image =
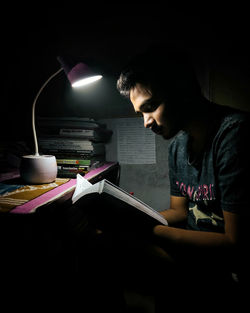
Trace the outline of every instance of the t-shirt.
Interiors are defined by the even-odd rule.
[[[188,229],[208,231],[224,232],[223,210],[239,214],[249,214],[250,207],[249,202],[249,191],[250,165],[250,150],[248,146],[250,142],[249,121],[249,117],[247,113],[240,112],[229,108],[223,108],[215,119],[217,119],[216,127],[212,133],[200,158],[191,164],[189,161],[190,154],[189,149],[190,138],[187,132],[180,132],[172,141],[169,147],[169,167],[170,189],[171,195],[176,196],[183,196],[188,198],[189,206],[187,225]]]

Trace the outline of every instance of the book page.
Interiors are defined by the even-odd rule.
[[[78,198],[78,195],[84,190],[92,186],[92,184],[86,179],[82,176],[78,174],[77,175],[77,181],[75,190],[73,195],[72,198],[73,204],[76,200],[74,199]]]

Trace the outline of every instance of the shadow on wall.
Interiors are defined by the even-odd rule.
[[[211,101],[221,105],[230,106],[245,111],[250,111],[250,56],[249,49],[244,49],[246,48],[238,46],[232,47],[229,43],[228,46],[224,43],[223,47],[213,48],[213,51],[206,55],[204,64],[202,68],[204,72],[199,73],[199,67],[198,70],[198,75],[200,75],[200,79],[204,95]]]
[[[238,66],[235,64],[228,66],[227,65],[215,66],[212,70],[210,84],[210,92],[211,100],[216,103],[223,105],[227,105],[232,107],[246,111],[250,111],[250,80],[249,69],[242,64],[242,66]]]

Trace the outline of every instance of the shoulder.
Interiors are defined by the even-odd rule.
[[[250,113],[241,111],[231,108],[226,107],[228,108],[222,109],[222,117],[221,119],[219,128],[216,136],[219,141],[224,139],[228,137],[233,138],[238,141],[238,140],[247,139],[250,134]]]
[[[233,108],[226,107],[221,109],[222,113],[221,127],[219,127],[223,130],[224,129],[236,127],[242,125],[249,126],[250,117],[250,113],[248,112],[241,111]]]
[[[247,146],[250,136],[250,122],[249,113],[240,111],[233,109],[229,109],[223,115],[221,119],[219,128],[214,138],[213,145],[215,150],[214,151],[217,155],[217,160],[222,160],[223,162],[227,159],[232,161],[239,157],[242,160],[246,158],[247,155],[249,155],[249,150]]]

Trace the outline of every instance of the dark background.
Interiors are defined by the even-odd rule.
[[[130,57],[153,44],[163,44],[167,46],[177,46],[184,47],[189,50],[203,73],[212,60],[214,68],[219,64],[221,68],[237,65],[241,74],[249,78],[249,50],[248,46],[249,36],[249,20],[246,8],[237,3],[222,5],[204,2],[198,5],[163,2],[159,3],[155,2],[136,3],[132,2],[99,3],[71,2],[67,4],[23,4],[5,5],[2,11],[1,31],[2,63],[2,73],[1,122],[0,135],[1,139],[23,139],[31,137],[31,109],[34,97],[45,80],[60,67],[56,57],[63,54],[68,54],[85,59],[90,59],[100,70],[105,78],[85,91],[73,92],[63,72],[53,80],[42,93],[37,104],[36,114],[42,116],[77,116],[101,118],[133,116],[132,108],[128,101],[122,98],[116,90],[116,80],[122,67]]]
[[[62,3],[30,1],[27,6],[23,0],[21,4],[13,2],[1,6],[1,83],[2,89],[0,110],[0,146],[6,142],[32,139],[31,118],[31,109],[34,98],[41,86],[60,66],[56,58],[60,54],[68,54],[92,60],[104,75],[104,79],[86,91],[73,91],[63,73],[50,83],[41,95],[37,104],[37,116],[70,116],[104,118],[134,116],[131,104],[119,95],[116,89],[116,80],[122,67],[130,57],[143,50],[152,44],[160,44],[184,47],[190,51],[199,74],[201,85],[204,92],[211,100],[215,100],[222,104],[238,105],[250,110],[249,18],[249,9],[241,5],[240,1],[224,4],[202,1],[195,5],[188,1],[184,4],[178,1],[166,2],[147,1],[133,2],[117,1],[112,3],[86,2],[67,1],[67,6]],[[1,249],[8,283],[12,284],[9,288],[4,279],[4,291],[12,296],[13,286],[27,306],[27,295],[34,300],[35,296],[39,298],[37,303],[42,303],[37,289],[41,290],[37,273],[38,268],[41,276],[50,269],[43,278],[47,289],[41,295],[47,297],[49,288],[58,309],[58,304],[64,305],[63,300],[68,299],[69,286],[74,287],[79,291],[79,286],[89,286],[88,282],[95,281],[91,276],[94,271],[89,270],[89,281],[86,282],[86,269],[90,265],[102,272],[95,273],[100,282],[100,277],[111,272],[100,265],[99,259],[109,254],[102,252],[92,258],[99,263],[93,265],[88,248],[84,247],[84,260],[87,264],[77,283],[59,286],[60,282],[48,285],[48,279],[59,273],[60,278],[64,278],[73,254],[67,250],[55,250],[58,241],[44,228],[48,223],[56,234],[55,225],[61,225],[57,214],[55,220],[50,213],[49,219],[45,213],[44,224],[40,221],[42,229],[28,219],[26,223],[35,227],[39,238],[45,233],[46,237],[43,242],[34,246],[33,239],[35,235],[30,236],[28,227],[18,219],[15,223],[6,223],[6,219],[1,219],[2,232],[3,244],[8,252],[10,246],[13,252],[6,254],[4,248]],[[61,296],[58,302],[53,293],[59,287],[67,293],[65,297]],[[24,249],[22,231],[31,239]],[[30,284],[25,271],[27,264],[33,277]],[[16,284],[16,270],[20,276],[19,284]],[[16,269],[10,277],[8,268]],[[24,280],[29,289],[23,288]],[[63,220],[62,212],[60,205],[60,216]],[[36,267],[40,260],[42,267]],[[52,249],[48,254],[42,252]],[[107,276],[102,281],[107,282]],[[80,296],[82,306],[82,292]],[[106,289],[102,288],[101,293]]]

